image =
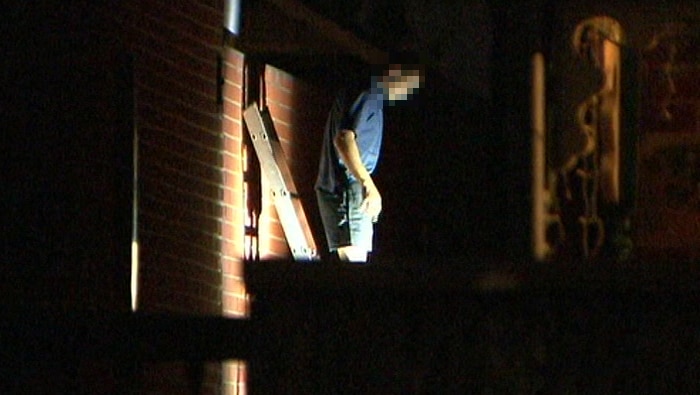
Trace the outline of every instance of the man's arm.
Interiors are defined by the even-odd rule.
[[[364,199],[362,205],[363,210],[376,219],[382,209],[381,196],[372,179],[370,174],[364,166],[362,162],[354,131],[350,130],[341,130],[334,139],[334,145],[340,157],[350,172],[361,184],[364,190]]]

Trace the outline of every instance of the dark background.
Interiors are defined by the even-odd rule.
[[[3,281],[4,302],[10,304],[52,302],[58,304],[81,300],[84,308],[105,307],[128,311],[130,248],[133,232],[133,179],[134,109],[131,59],[126,52],[111,50],[102,39],[97,17],[77,7],[46,2],[36,6],[17,5],[8,9],[2,28],[4,57],[0,63],[0,86],[2,135],[0,139],[3,154],[0,181],[0,269],[7,281]]]

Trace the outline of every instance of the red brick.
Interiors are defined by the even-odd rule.
[[[282,70],[272,67],[267,67],[266,70],[269,74],[269,80],[273,83],[277,84],[281,88],[290,91],[294,91],[297,85],[297,81],[294,76]]]
[[[223,95],[225,99],[238,104],[240,107],[242,98],[242,86],[239,84],[235,84],[232,80],[226,79],[223,89]]]
[[[223,76],[226,82],[227,86],[234,86],[240,88],[243,84],[243,71],[242,67],[238,67],[235,63],[224,62]]]
[[[240,134],[226,134],[223,139],[223,148],[224,154],[236,157],[240,160],[242,139],[240,138]],[[238,125],[233,124],[233,127],[240,129]],[[231,137],[235,135],[237,137]]]
[[[249,303],[248,299],[245,295],[229,294],[224,294],[222,301],[222,309],[226,316],[230,316],[243,317],[248,315],[249,311]]]
[[[222,118],[222,131],[228,139],[234,139],[240,143],[240,140],[242,136],[242,124],[240,119],[232,117],[227,114]],[[239,153],[239,149],[235,149],[237,150],[231,150],[235,153]]]
[[[152,111],[154,107],[160,113],[175,117],[180,122],[198,126],[204,130],[213,131],[219,131],[221,127],[221,122],[218,113],[214,113],[203,111],[176,97],[172,97],[157,90],[151,89],[146,86],[137,85],[138,90],[137,99],[139,106],[138,111],[139,115],[147,110]]]
[[[222,257],[222,271],[224,275],[227,275],[232,277],[243,278],[244,274],[244,265],[242,260],[228,257]],[[223,289],[226,291],[226,288]]]
[[[267,244],[268,246],[268,250],[263,252],[267,255],[271,255],[278,258],[286,258],[290,256],[290,252],[289,247],[283,235],[280,239],[279,235],[274,235],[276,236],[269,235]]]
[[[284,105],[274,102],[268,102],[267,104],[271,117],[272,117],[276,127],[278,123],[282,122],[283,123],[289,125],[293,124],[295,120],[295,115],[293,109]]]
[[[275,83],[270,83],[269,80],[266,86],[266,95],[265,97],[268,103],[271,102],[284,105],[291,106],[298,104],[295,100],[299,95],[295,92],[291,91],[281,88],[279,84]]]
[[[244,248],[242,239],[240,243],[230,242],[222,242],[221,247],[221,254],[226,256],[237,257],[243,257]]]
[[[288,140],[286,141],[293,139],[293,132],[290,124],[279,122],[273,119],[273,120],[275,124],[275,130],[277,133],[280,140]]]
[[[242,113],[241,109],[240,102],[233,102],[229,100],[224,100],[224,104],[223,113],[228,117],[235,119],[242,119]]]
[[[221,155],[222,156],[221,163],[222,169],[225,169],[229,173],[240,173],[242,170],[242,159],[240,155],[238,155],[234,152],[233,154],[226,153]],[[230,187],[230,181],[227,181],[227,185],[228,183]]]
[[[239,51],[229,47],[224,50],[224,59],[226,63],[231,65],[234,68],[242,71],[243,66],[245,57],[243,53]]]
[[[230,224],[221,224],[221,237],[227,240],[235,240],[243,236],[243,229],[237,223],[236,225]]]

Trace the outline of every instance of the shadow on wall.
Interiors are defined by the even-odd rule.
[[[4,155],[0,193],[1,252],[3,259],[3,294],[17,303],[46,303],[56,305],[79,303],[86,308],[129,309],[128,278],[132,230],[132,192],[133,111],[130,59],[122,52],[101,51],[90,38],[88,26],[95,21],[88,18],[79,24],[75,23],[76,16],[50,13],[53,7],[38,7],[30,13],[21,6],[7,12],[15,17],[3,24],[3,35],[12,46],[5,53],[1,96],[11,100],[4,100],[2,144]],[[70,32],[63,32],[58,26],[73,26]]]

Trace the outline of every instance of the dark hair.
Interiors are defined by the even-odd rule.
[[[389,52],[386,63],[371,65],[371,71],[373,76],[379,76],[385,74],[390,69],[399,67],[403,70],[424,70],[424,64],[419,55],[414,52],[406,51]]]

